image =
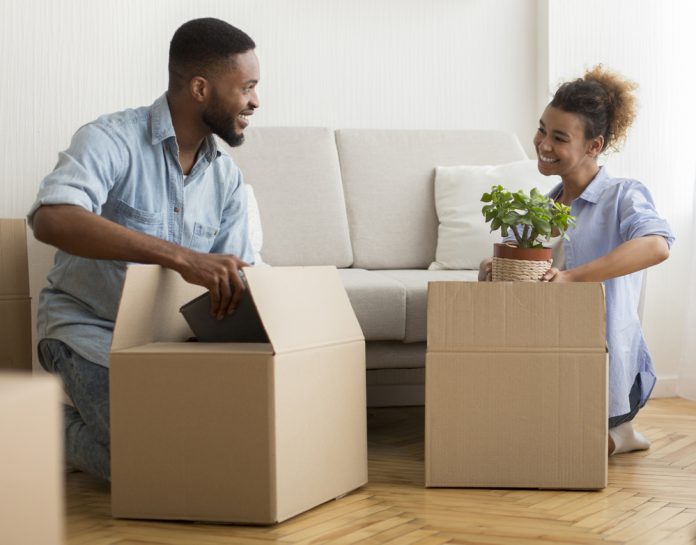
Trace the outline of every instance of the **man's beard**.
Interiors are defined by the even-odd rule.
[[[236,147],[241,145],[244,140],[244,134],[235,132],[235,117],[224,111],[220,108],[218,103],[215,101],[202,113],[202,120],[207,125],[211,132],[219,137],[231,147]]]

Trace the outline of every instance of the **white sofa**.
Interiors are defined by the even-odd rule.
[[[428,267],[434,261],[438,232],[438,222],[434,201],[434,167],[439,166],[499,164],[526,159],[526,154],[515,135],[496,131],[332,130],[325,128],[247,128],[244,146],[229,150],[244,173],[246,183],[252,186],[258,203],[263,231],[262,260],[271,265],[333,265],[338,268],[367,342],[368,406],[423,405],[426,326],[426,295],[428,280],[475,280],[477,270],[428,271]]]

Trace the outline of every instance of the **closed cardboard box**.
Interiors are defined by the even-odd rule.
[[[580,283],[568,284],[491,282],[431,282],[428,295],[428,343],[426,361],[426,487],[478,487],[574,489],[600,489],[607,485],[607,367],[604,294],[600,283]]]
[[[25,219],[0,219],[0,369],[16,369],[32,370],[31,332],[31,314],[30,303]]]
[[[64,484],[61,391],[58,380],[50,376],[32,376],[28,374],[2,371],[0,375],[0,543],[10,545],[57,545],[63,543],[64,522],[63,489]]]
[[[336,269],[332,267],[246,268],[245,272],[258,326],[264,331],[268,343],[209,343],[185,342],[192,334],[177,309],[202,291],[201,287],[185,283],[176,273],[155,266],[135,265],[129,267],[116,323],[110,365],[112,492],[112,512],[115,517],[194,520],[259,524],[277,523],[361,486],[367,481],[367,461],[364,339]]]

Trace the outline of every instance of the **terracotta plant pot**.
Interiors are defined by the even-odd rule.
[[[494,255],[492,265],[492,281],[539,281],[545,272],[552,266],[552,250],[548,248],[522,248],[497,242],[494,246]]]

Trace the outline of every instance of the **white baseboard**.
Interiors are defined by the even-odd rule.
[[[658,378],[650,398],[662,398],[677,397],[677,385],[678,377],[675,375],[665,375],[656,377]]]

